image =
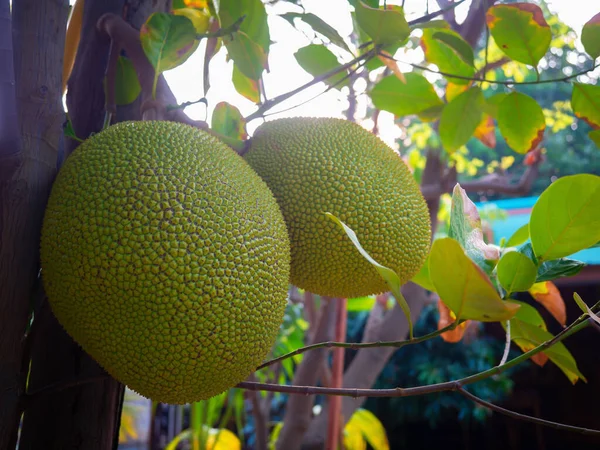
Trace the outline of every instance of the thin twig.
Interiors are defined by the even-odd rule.
[[[511,343],[511,336],[510,321],[506,321],[506,336],[505,347],[503,355],[499,364],[500,366],[504,364],[505,364],[508,359]]]
[[[427,22],[436,17],[444,14],[454,9],[462,3],[464,2],[464,0],[460,0],[455,2],[448,6],[440,9],[440,10],[430,13],[418,18],[408,22],[409,25],[415,25],[420,23]],[[404,1],[402,5],[404,7]]]
[[[331,70],[322,75],[313,78],[312,80],[297,88],[266,101],[253,113],[245,118],[245,122],[248,122],[263,115],[267,111],[278,104],[306,89],[314,85],[351,68],[354,65],[362,61],[367,61],[373,58],[378,50],[378,48],[373,48],[350,61]]]
[[[112,116],[116,115],[116,77],[119,55],[121,48],[120,43],[116,40],[111,40],[109,51],[108,61],[105,72],[105,84],[106,88],[105,109],[105,114]]]
[[[546,350],[553,345],[591,325],[588,314],[584,314],[554,337],[531,350],[518,356],[501,366],[496,366],[484,371],[458,380],[409,388],[375,389],[335,388],[327,388],[310,386],[282,385],[263,383],[242,382],[236,386],[245,389],[270,391],[306,395],[313,395],[317,394],[345,396],[354,398],[363,397],[400,397],[422,395],[431,393],[456,390],[463,386],[477,382],[497,374],[502,373],[541,352]],[[600,308],[600,301],[590,309],[594,310]],[[403,341],[406,343],[413,343],[413,341]],[[340,342],[335,346],[342,346]],[[444,329],[437,331],[448,331]]]
[[[265,117],[282,113],[299,107],[311,102],[322,95],[337,87],[343,83],[348,79],[352,79],[355,74],[366,64],[368,60],[366,60],[359,63],[357,67],[352,69],[345,75],[334,83],[330,85],[328,85],[326,89],[310,98],[298,104],[293,105],[287,108],[281,109],[277,111],[269,113],[262,115]],[[353,93],[353,89],[350,89],[350,94],[349,92],[348,97],[352,97],[356,98],[357,94]]]
[[[542,419],[518,413],[493,404],[482,399],[474,395],[461,387],[457,391],[467,398],[480,405],[507,416],[524,421],[529,422],[548,427],[561,430],[569,431],[585,435],[589,435],[600,436],[600,430],[596,430],[563,424]]]
[[[590,317],[588,320],[592,327],[596,329],[596,331],[600,332],[600,324],[594,320],[594,319]]]
[[[596,64],[590,68],[564,77],[546,80],[526,81],[520,82],[514,81],[492,80],[481,77],[471,77],[454,74],[432,69],[428,67],[404,61],[398,60],[391,56],[384,53],[379,52],[377,56],[394,60],[398,63],[406,64],[418,69],[444,76],[448,78],[453,78],[479,82],[486,82],[492,84],[513,86],[511,85],[534,85],[552,83],[565,82],[593,71],[600,66],[600,64]]]
[[[436,337],[447,331],[450,331],[457,327],[463,321],[455,322],[443,328],[411,340],[393,341],[381,341],[361,343],[343,342],[330,341],[317,343],[306,346],[267,361],[257,367],[257,370],[264,368],[281,361],[306,352],[312,350],[323,348],[331,348],[335,347],[356,350],[362,348],[391,347],[401,348],[407,345],[417,344]]]

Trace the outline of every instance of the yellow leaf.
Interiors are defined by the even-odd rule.
[[[549,281],[544,281],[546,282],[535,283],[529,290],[530,295],[538,302],[544,306],[561,325],[566,326],[566,309],[564,301],[559,291],[553,283]]]
[[[492,149],[496,147],[496,138],[494,121],[492,117],[488,115],[484,115],[482,120],[476,128],[473,136],[480,140],[483,144]]]
[[[459,84],[448,82],[446,88],[446,101],[449,102],[457,96],[462,93],[469,89],[473,82],[466,84]]]
[[[363,436],[360,427],[356,423],[352,423],[350,420],[345,427],[343,432],[344,438],[344,450],[366,450],[367,446],[366,441]]]
[[[387,52],[382,50],[378,56],[378,57],[386,67],[388,67],[402,82],[406,84],[406,79],[403,73],[397,64],[392,55]]]
[[[446,331],[440,335],[444,341],[451,343],[457,343],[462,339],[468,326],[469,326],[472,321],[468,320],[458,325],[454,330]],[[439,313],[438,330],[439,330],[451,324],[456,321],[456,315],[445,305],[441,299],[437,303]]]
[[[201,34],[206,33],[209,27],[210,15],[206,12],[202,10],[191,8],[181,8],[173,11],[173,14],[187,17],[193,24],[195,29],[197,33]]]
[[[377,417],[370,411],[363,409],[357,409],[352,416],[344,429],[346,438],[346,430],[350,429],[349,434],[354,432],[354,428],[358,429],[374,450],[389,450],[389,444],[385,430],[385,429]],[[366,448],[364,447],[347,447],[350,448]]]
[[[234,433],[227,429],[218,429],[210,428],[209,435],[206,444],[206,450],[241,450],[241,443],[238,437]]]

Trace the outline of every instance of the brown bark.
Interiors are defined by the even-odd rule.
[[[21,147],[13,136],[8,142],[4,141],[0,165],[4,168],[10,164],[11,170],[2,171],[0,182],[0,438],[0,449],[13,448],[20,414],[19,398],[24,389],[23,357],[25,332],[36,287],[39,253],[38,249],[40,230],[45,206],[56,168],[57,155],[62,144],[62,125],[64,118],[61,102],[61,83],[62,53],[68,9],[67,0],[20,0],[13,2],[12,17],[14,56],[16,110]],[[7,126],[16,126],[15,111],[9,111],[13,117]]]
[[[31,373],[28,389],[35,390],[54,383],[86,378],[100,378],[97,382],[73,387],[30,399],[24,418],[20,449],[58,449],[107,450],[116,447],[124,387],[106,374],[62,329],[46,304],[36,318],[37,336],[33,343]],[[86,0],[81,39],[72,73],[68,83],[67,104],[76,135],[82,139],[102,129],[105,103],[103,81],[108,58],[110,41],[108,37],[97,30],[96,23],[99,17],[106,13],[123,14],[124,0]],[[132,1],[127,4],[127,19],[139,27],[156,7],[158,2],[150,0]],[[138,102],[117,110],[117,117],[121,120],[139,120],[141,115]],[[66,155],[70,153],[78,143],[70,140]]]

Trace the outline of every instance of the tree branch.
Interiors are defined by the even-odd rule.
[[[466,80],[477,82],[482,82],[499,85],[513,86],[518,85],[535,85],[553,83],[565,82],[593,71],[600,66],[600,64],[596,64],[588,69],[579,71],[567,76],[551,79],[519,82],[510,80],[492,80],[485,78],[476,76],[472,77],[464,76],[432,69],[426,66],[421,65],[399,60],[392,57],[388,54],[382,53],[378,53],[378,56],[383,58],[392,59],[398,63],[406,64],[418,69],[451,78]]]
[[[283,420],[284,425],[277,441],[277,449],[294,450],[299,449],[302,441],[302,437],[308,428],[311,420],[314,396],[293,396],[288,399]],[[320,370],[319,369],[324,362],[327,350],[321,349],[305,356],[303,360],[297,368],[293,383],[316,384]],[[315,342],[332,339],[335,326],[335,301],[323,298],[320,316],[314,338]]]
[[[332,388],[295,385],[282,385],[267,383],[244,382],[240,383],[235,387],[252,390],[271,391],[292,394],[298,394],[306,396],[316,394],[331,395],[354,398],[369,397],[407,397],[449,391],[456,391],[465,386],[504,372],[548,348],[591,325],[587,314],[579,318],[553,338],[537,346],[533,349],[514,358],[501,366],[496,366],[484,371],[458,380],[407,388],[377,389],[345,388]],[[596,306],[600,305],[599,301]]]
[[[163,76],[159,77],[156,90],[156,100],[152,100],[152,96],[155,70],[147,58],[140,43],[139,32],[117,14],[109,13],[101,16],[96,25],[98,29],[125,50],[135,69],[142,89],[142,114],[145,120],[167,120],[180,122],[204,129],[209,128],[204,121],[195,121],[189,118],[181,109],[167,107],[171,104],[176,104],[176,100]]]
[[[475,73],[475,78],[480,78],[485,79],[485,74],[489,71],[494,70],[501,67],[505,64],[511,61],[509,57],[503,57],[498,60],[486,63],[484,66]]]
[[[458,30],[458,25],[456,21],[455,11],[453,5],[454,7],[454,0],[437,0],[437,3],[441,10],[443,10],[443,19],[450,24],[451,28],[454,30]]]
[[[398,349],[408,345],[417,344],[436,337],[448,331],[455,329],[463,321],[459,321],[451,324],[443,328],[410,340],[384,341],[379,341],[369,342],[371,334],[379,334],[379,330],[382,322],[378,322],[377,325],[370,328],[374,333],[365,333],[365,339],[361,343],[330,341],[320,342],[303,347],[270,360],[257,367],[257,370],[270,366],[283,360],[313,350],[327,348],[342,348],[356,350],[370,348],[392,347]],[[382,312],[383,306],[376,304],[373,308],[369,317],[371,320],[371,316],[376,317]],[[367,326],[371,325],[368,322]]]
[[[600,436],[600,430],[596,430],[563,424],[542,419],[518,413],[493,404],[482,399],[474,395],[463,388],[458,388],[457,390],[460,394],[478,404],[491,410],[522,421],[529,422],[548,427],[560,430],[573,432],[578,434]]]
[[[498,0],[481,0],[472,2],[467,16],[463,23],[458,26],[458,31],[461,35],[473,48],[475,47],[483,29],[486,24],[486,11]]]
[[[245,118],[245,121],[248,122],[262,116],[267,111],[278,104],[288,99],[302,91],[331,77],[349,69],[356,64],[362,61],[367,61],[375,56],[378,49],[374,48],[360,55],[349,62],[339,66],[317,77],[315,77],[310,81],[299,87],[266,101],[254,112]]]
[[[473,181],[469,181],[461,183],[461,187],[467,192],[487,192],[500,193],[517,196],[524,195],[530,191],[532,185],[539,173],[539,168],[542,158],[538,158],[538,160],[527,168],[517,183],[511,183],[509,177],[497,174],[490,174]],[[449,171],[447,176],[442,177],[441,183],[421,185],[421,192],[427,201],[438,198],[442,194],[451,192],[456,182],[456,171]]]

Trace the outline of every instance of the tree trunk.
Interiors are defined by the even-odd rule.
[[[124,387],[111,377],[66,334],[53,315],[48,304],[44,304],[41,312],[36,319],[38,329],[33,344],[29,390],[34,391],[53,384],[67,384],[71,381],[90,379],[95,381],[30,397],[24,419],[20,448],[29,450],[40,449],[57,449],[108,450],[117,446],[118,434]],[[96,30],[96,23],[99,17],[108,12],[122,15],[125,10],[127,20],[138,28],[158,6],[164,11],[166,1],[140,0],[85,0],[81,39],[72,73],[68,83],[67,101],[69,113],[75,133],[81,139],[102,129],[105,111],[105,102],[103,82],[109,52],[110,40]],[[139,101],[117,111],[118,120],[141,120]],[[75,141],[70,141],[67,146],[66,157],[79,144]]]
[[[62,144],[62,127],[64,115],[61,103],[61,75],[65,30],[68,8],[68,0],[14,0],[12,7],[12,21],[14,56],[14,94],[1,98],[2,108],[16,109],[2,114],[2,119],[12,116],[11,120],[3,124],[2,136],[0,195],[0,450],[14,448],[20,414],[20,398],[23,391],[27,365],[23,365],[24,355],[24,339],[33,300],[36,292],[39,252],[39,238],[44,209],[56,169],[57,155]],[[6,11],[7,2],[2,2],[2,44],[9,44]],[[3,74],[13,68],[6,60],[12,54],[10,45],[3,46]],[[10,89],[11,81],[4,76],[2,89],[4,95]],[[16,135],[15,130],[20,131],[20,139],[3,140],[10,134]]]
[[[343,387],[352,388],[371,388],[391,356],[398,349],[391,347],[360,349],[344,373]],[[385,341],[400,340],[406,338],[408,334],[408,320],[399,306],[395,305],[393,309],[386,314],[379,326],[374,326],[370,337],[366,333],[364,341],[375,341],[380,340]],[[322,412],[312,421],[300,447],[304,450],[322,449],[327,432],[327,419],[329,402],[325,402]],[[426,300],[426,293],[422,288],[410,282],[401,289],[409,305],[414,323],[420,314]],[[356,409],[360,408],[366,399],[343,397],[342,402],[342,416],[345,424],[350,418]]]

